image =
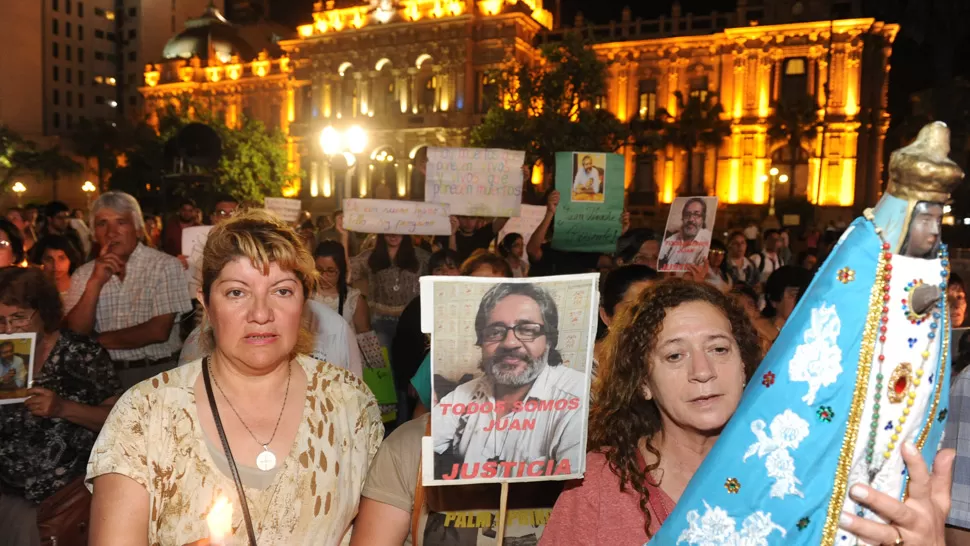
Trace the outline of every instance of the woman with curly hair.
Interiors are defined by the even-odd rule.
[[[570,484],[559,498],[540,541],[540,546],[642,546],[651,539],[673,508],[740,403],[744,387],[762,360],[758,334],[744,310],[732,297],[707,284],[670,277],[646,288],[635,303],[611,325],[606,351],[594,387],[585,478]],[[887,497],[885,514],[902,507],[900,502]]]

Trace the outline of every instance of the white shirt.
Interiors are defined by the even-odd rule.
[[[707,260],[707,254],[712,236],[711,231],[705,228],[701,228],[695,238],[690,241],[684,241],[680,232],[666,239],[663,243],[660,253],[660,261],[668,266],[700,265]],[[675,267],[668,270],[684,270],[686,267]]]
[[[772,273],[783,265],[784,265],[777,252],[773,253],[769,253],[765,252],[764,254],[760,253],[752,255],[750,259],[752,263],[761,273],[761,278],[766,279]],[[767,259],[762,267],[762,257],[766,257]]]
[[[192,308],[185,275],[181,262],[176,258],[139,243],[125,265],[125,277],[123,282],[116,274],[101,288],[96,309],[94,329],[98,332],[110,332],[143,324],[156,316],[175,314],[176,319],[167,341],[131,350],[108,350],[111,359],[124,361],[167,358],[178,352],[181,346],[178,315],[190,312]],[[70,311],[80,299],[94,270],[95,261],[91,261],[81,266],[72,276],[70,289],[64,301],[66,313]]]
[[[12,387],[17,388],[23,388],[27,387],[27,369],[22,358],[14,354],[10,361],[6,361],[0,360],[0,381],[8,373],[12,370],[14,371],[14,376],[8,388]]]
[[[578,170],[574,179],[573,192],[580,193],[585,193],[586,191],[585,187],[592,178],[592,191],[595,193],[600,193],[600,189],[602,182],[602,177],[600,172],[596,167],[592,167],[589,171],[582,167]]]
[[[509,413],[496,422],[534,420],[535,430],[486,430],[496,419],[496,412],[457,415],[452,411],[444,412],[442,404],[495,403],[491,379],[485,375],[461,385],[442,399],[432,412],[432,430],[436,453],[454,452],[464,457],[464,464],[481,463],[497,458],[505,462],[557,461],[569,459],[571,469],[578,469],[585,454],[583,439],[583,424],[586,418],[585,398],[586,382],[584,374],[561,364],[557,366],[546,366],[536,379],[523,401],[550,401],[579,399],[579,408],[559,411],[521,411]]]
[[[310,299],[307,303],[307,311],[310,316],[310,329],[313,335],[314,346],[310,355],[314,358],[351,371],[363,378],[362,357],[355,338],[347,322],[339,315],[324,304]],[[211,353],[211,348],[201,346],[201,329],[197,326],[186,339],[179,357],[180,366],[202,358]]]

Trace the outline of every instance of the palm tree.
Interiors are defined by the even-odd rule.
[[[709,92],[694,93],[685,99],[683,92],[677,91],[673,93],[676,99],[678,116],[674,116],[664,109],[660,109],[657,114],[662,123],[661,135],[664,143],[686,151],[686,160],[685,181],[683,187],[688,195],[693,195],[693,154],[699,146],[704,148],[713,147],[716,152],[725,139],[731,134],[731,121],[722,118],[723,108],[719,103],[717,96]]]
[[[73,146],[76,152],[87,160],[94,159],[96,163],[99,190],[102,192],[107,190],[106,172],[111,171],[116,167],[118,153],[121,146],[121,140],[118,129],[106,121],[100,120],[93,122],[89,120],[85,120],[80,123],[78,128],[72,135]]]
[[[795,171],[798,161],[799,152],[803,141],[813,141],[824,126],[819,116],[815,98],[807,93],[789,98],[783,98],[773,105],[773,113],[769,116],[767,135],[770,142],[786,142],[789,151],[790,171],[789,197],[793,198],[795,194]]]

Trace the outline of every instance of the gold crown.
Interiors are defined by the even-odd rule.
[[[889,181],[887,190],[889,194],[902,199],[940,203],[945,203],[949,198],[951,193],[965,176],[962,169],[947,156],[950,150],[950,132],[945,123],[937,121],[923,127],[914,141],[910,144],[893,152],[889,162]]]

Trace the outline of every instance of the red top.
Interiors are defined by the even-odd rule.
[[[608,462],[603,454],[591,452],[587,454],[585,478],[570,483],[559,497],[539,542],[539,546],[642,546],[649,541],[644,529],[645,517],[639,507],[639,494],[629,486],[620,493],[620,480],[609,468]],[[658,487],[648,483],[649,501],[647,506],[651,516],[650,531],[654,534],[675,506],[674,501]]]

